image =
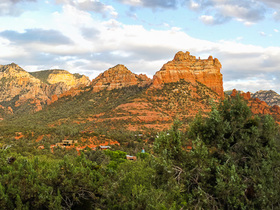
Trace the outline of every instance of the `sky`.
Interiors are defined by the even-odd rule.
[[[259,90],[274,90],[280,94],[280,0],[102,0],[0,0],[0,64],[4,65],[14,62],[27,71],[33,71],[49,69],[64,69],[74,73],[78,73],[86,75],[93,79],[106,70],[118,64],[123,64],[134,73],[138,74],[143,73],[151,77],[167,62],[172,60],[177,51],[188,51],[197,58],[206,59],[210,55],[219,59],[222,65],[221,73],[223,74],[224,90],[236,89],[246,91],[255,92]]]

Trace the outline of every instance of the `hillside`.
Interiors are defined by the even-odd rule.
[[[206,60],[201,60],[194,57],[188,62],[189,53],[178,52],[174,57],[173,61],[176,65],[180,64],[179,70],[175,71],[171,68],[165,68],[171,63],[164,64],[161,70],[157,72],[152,81],[145,75],[138,75],[133,73],[123,65],[118,65],[105,71],[92,81],[89,87],[85,87],[83,90],[79,89],[72,89],[61,95],[54,105],[59,103],[63,100],[72,100],[77,102],[82,101],[84,102],[78,106],[80,110],[92,110],[88,114],[84,114],[84,111],[75,111],[79,117],[79,122],[93,121],[95,123],[111,122],[108,124],[126,124],[121,127],[132,131],[150,129],[161,130],[169,127],[173,120],[177,117],[184,120],[195,116],[198,111],[206,112],[210,111],[211,103],[216,102],[223,98],[223,94],[216,93],[213,89],[223,90],[220,71],[221,65],[218,65],[218,60],[211,57]],[[189,67],[195,64],[196,68],[202,68],[202,72]],[[219,83],[212,82],[211,78],[218,78]],[[211,74],[210,81],[205,79]],[[84,106],[91,106],[96,109],[91,109]],[[103,107],[101,111],[97,111],[99,107]],[[186,58],[185,61],[181,55]],[[163,74],[166,76],[158,76]]]
[[[15,113],[2,122],[0,126],[2,131],[13,139],[16,133],[23,133],[26,138],[35,141],[41,136],[52,136],[53,144],[64,138],[68,138],[77,139],[80,143],[85,136],[89,136],[88,140],[94,136],[98,141],[104,139],[104,134],[109,139],[122,143],[135,140],[135,135],[142,134],[150,137],[155,136],[157,132],[169,128],[176,117],[184,122],[190,122],[199,111],[204,115],[210,111],[212,104],[217,102],[224,96],[214,92],[212,83],[208,81],[204,84],[204,80],[198,81],[193,77],[188,78],[182,77],[180,71],[168,73],[169,69],[163,68],[156,73],[154,79],[150,80],[146,75],[138,75],[133,73],[123,65],[117,65],[101,74],[87,86],[72,88],[59,95],[53,95],[47,106],[41,110],[31,115],[23,112],[20,114]],[[180,65],[186,75],[194,74],[188,63],[185,62]],[[156,75],[162,74],[163,69],[166,73],[171,75],[169,81],[165,75],[164,80],[159,83],[155,83],[155,77],[158,82],[160,78]],[[197,78],[207,78],[207,72],[203,71],[194,73]],[[212,65],[220,78],[220,69],[217,70],[212,58]],[[218,89],[223,89],[222,83],[216,83],[215,86],[219,85]],[[210,64],[206,67],[211,70]],[[198,58],[197,62],[202,62]],[[37,79],[40,78],[37,73]],[[174,58],[178,57],[177,53]]]
[[[78,144],[86,145],[95,141],[116,141],[122,144],[135,141],[137,135],[141,134],[142,138],[153,139],[157,132],[167,129],[176,118],[182,121],[186,128],[199,111],[203,117],[211,111],[212,106],[216,104],[224,98],[221,68],[220,62],[211,56],[204,60],[183,52],[178,52],[172,61],[167,62],[154,76],[152,80],[145,75],[137,75],[123,65],[118,65],[107,70],[101,74],[88,85],[73,87],[59,94],[54,94],[47,98],[45,105],[33,115],[23,110],[29,110],[32,103],[23,105],[13,114],[5,115],[6,119],[0,125],[1,131],[10,138],[14,138],[16,133],[21,133],[28,139],[40,142],[43,136],[53,143],[69,138],[78,140]],[[270,106],[258,99],[253,99],[249,93],[241,93],[255,115],[271,114],[280,123],[280,108],[276,106]],[[35,78],[30,74],[30,78],[43,86],[52,87],[62,82],[52,84],[51,75],[60,74],[68,74],[65,70],[34,72]],[[236,95],[237,91],[233,90],[232,97]]]

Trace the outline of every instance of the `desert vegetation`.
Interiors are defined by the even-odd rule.
[[[176,119],[170,129],[151,136],[148,144],[144,144],[142,138],[132,133],[121,132],[111,135],[123,140],[122,144],[105,151],[85,149],[78,155],[76,151],[56,147],[52,152],[47,144],[51,141],[55,141],[55,135],[51,137],[44,137],[45,147],[41,150],[37,149],[39,142],[27,140],[32,134],[24,133],[25,138],[18,140],[9,137],[9,132],[1,134],[0,165],[0,209],[149,209],[280,209],[279,177],[280,172],[279,139],[279,128],[271,116],[259,116],[253,115],[246,103],[239,97],[234,97],[212,106],[212,110],[206,115],[197,114],[194,120],[188,124]],[[138,157],[136,161],[127,160],[125,156],[132,154]],[[69,132],[76,129],[65,127],[60,128],[62,132]],[[85,134],[95,137],[99,133]],[[141,148],[145,146],[145,153],[141,153]],[[56,137],[63,134],[58,132]],[[76,127],[77,131],[83,128]]]

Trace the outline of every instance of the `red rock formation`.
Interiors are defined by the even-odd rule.
[[[8,111],[12,114],[13,114],[13,109],[10,107],[8,107]]]
[[[278,105],[274,105],[273,107],[272,105],[272,110],[276,113],[280,115],[280,107]]]
[[[14,104],[8,104],[15,107],[15,110],[22,105],[28,102],[34,106],[35,104],[35,111],[41,110],[43,105],[47,102],[54,101],[53,95],[59,95],[68,90],[72,87],[77,87],[84,84],[87,85],[89,84],[89,79],[84,76],[76,74],[70,74],[69,72],[62,70],[49,70],[37,72],[30,73],[26,71],[16,64],[13,63],[8,65],[0,65],[0,102],[9,102],[18,97]]]
[[[49,105],[53,103],[58,100],[58,96],[56,94],[52,96],[50,101],[49,99],[47,102],[48,106]]]
[[[238,93],[236,89],[233,89],[233,90],[231,94],[232,97],[235,97]]]
[[[245,93],[241,93],[240,96],[244,98],[247,102],[247,103],[251,110],[253,114],[264,114],[264,115],[268,114],[274,116],[275,116],[277,122],[278,121],[279,123],[280,117],[280,108],[278,105],[270,106],[265,102],[257,98],[253,98],[252,99],[250,92]],[[231,97],[233,97],[237,96],[237,92],[238,93],[235,89],[232,92]]]
[[[42,110],[42,108],[41,101],[37,99],[33,99],[30,103],[31,105],[32,103],[35,107],[34,111],[36,112]]]
[[[97,78],[92,81],[93,91],[96,92],[105,89],[109,90],[121,88],[135,85],[142,86],[143,86],[147,85],[150,81],[150,80],[147,76],[142,74],[138,75],[133,73],[129,70],[123,65],[119,64],[114,67],[109,69],[103,73],[100,74]]]
[[[155,74],[153,78],[153,87],[159,86],[164,83],[176,82],[182,79],[189,82],[194,83],[199,82],[205,85],[214,91],[223,98],[224,97],[223,86],[223,78],[220,70],[222,66],[218,59],[214,59],[210,55],[208,59],[203,60],[197,59],[188,52],[184,53],[185,52],[179,51],[175,56],[173,60],[168,62],[169,63],[164,64],[160,71]]]
[[[0,120],[3,120],[4,115],[8,115],[13,114],[13,109],[10,107],[5,107],[1,105],[0,106],[0,111],[1,109],[0,114]]]
[[[246,93],[242,92],[241,91],[240,96],[243,97],[246,101],[247,99],[247,101],[251,99],[251,93],[249,92]],[[238,92],[236,89],[233,89],[231,96],[233,97],[237,96]]]

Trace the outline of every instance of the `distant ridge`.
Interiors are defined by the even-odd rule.
[[[33,72],[30,72],[31,75],[39,79],[43,82],[49,84],[55,84],[61,82],[65,83],[65,84],[71,88],[72,87],[76,87],[82,84],[85,85],[89,85],[90,83],[90,81],[88,77],[84,75],[77,74],[72,74],[69,72],[65,70],[57,69],[52,69],[50,70],[45,70]]]
[[[253,99],[254,98],[258,98],[263,101],[265,101],[269,106],[273,106],[276,105],[280,106],[280,96],[279,94],[272,90],[261,90],[259,91],[258,91],[252,94]]]
[[[1,107],[0,117],[6,115],[1,113],[18,114],[39,111],[49,107],[60,110],[62,113],[61,107],[67,107],[68,103],[75,115],[78,115],[83,123],[89,120],[97,119],[98,123],[105,121],[118,121],[122,120],[132,124],[136,122],[150,125],[155,122],[162,122],[168,125],[176,115],[183,119],[195,116],[199,111],[206,112],[211,111],[211,104],[219,101],[224,98],[223,85],[223,76],[221,73],[222,66],[218,59],[211,56],[206,59],[197,58],[189,53],[189,51],[176,53],[173,59],[162,66],[160,70],[156,72],[152,80],[143,74],[138,75],[132,72],[123,64],[119,64],[105,71],[90,82],[86,76],[77,74],[72,74],[65,70],[57,69],[40,71],[29,73],[14,63],[7,65],[0,65],[0,87],[2,91],[0,93],[0,103]],[[276,116],[280,115],[280,108],[276,106],[271,107],[263,101],[259,99],[254,99],[254,94],[240,92],[254,113],[259,114],[271,114]],[[75,112],[72,103],[76,106],[79,104]],[[275,92],[271,91],[268,93],[275,96]],[[230,94],[234,91],[226,91],[226,94]],[[266,92],[258,92],[263,94]],[[73,118],[72,114],[69,118]]]
[[[91,81],[85,76],[80,76],[76,74],[70,74],[68,71],[62,70],[39,71],[30,73],[25,70],[16,64],[12,63],[7,65],[0,65],[0,105],[4,107],[10,107],[10,109],[15,114],[17,110],[26,111],[33,111],[31,112],[42,110],[43,106],[52,98],[52,95],[59,95],[73,87],[77,87],[81,85],[88,85]],[[23,107],[22,105],[27,105]]]

